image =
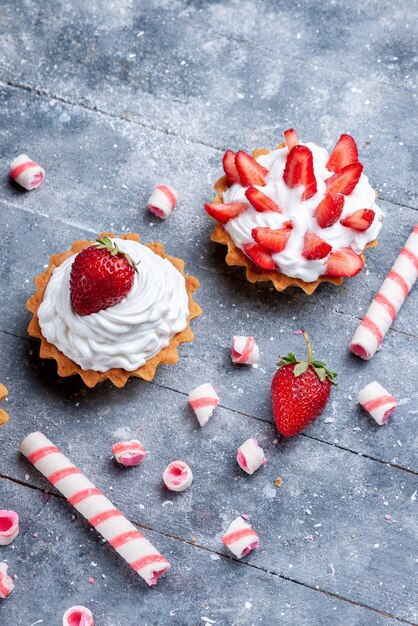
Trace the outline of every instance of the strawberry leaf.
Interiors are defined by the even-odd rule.
[[[320,367],[314,367],[315,372],[321,382],[325,382],[326,378],[327,378],[326,371],[324,368]]]
[[[295,377],[301,376],[303,374],[307,371],[309,364],[306,362],[301,362],[294,366],[294,373]]]

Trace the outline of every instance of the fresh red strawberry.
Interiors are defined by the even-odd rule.
[[[359,231],[364,231],[368,229],[372,223],[375,217],[375,212],[371,209],[359,209],[339,222],[344,226]]]
[[[283,213],[282,208],[268,196],[258,189],[252,185],[246,189],[245,194],[247,198],[252,205],[257,211],[262,212],[274,212]]]
[[[252,229],[252,235],[255,241],[269,250],[279,253],[285,248],[290,237],[294,225],[290,222],[286,222],[282,228],[274,229],[267,227],[259,227]]]
[[[237,170],[235,163],[235,154],[232,150],[227,150],[224,155],[223,160],[223,166],[224,170],[227,180],[228,185],[230,186],[235,183],[240,181],[240,177]]]
[[[235,163],[240,179],[241,184],[246,187],[252,185],[264,186],[266,183],[266,177],[268,173],[268,170],[258,163],[254,158],[243,151],[238,151],[235,158]]]
[[[346,248],[341,248],[341,249],[331,253],[328,259],[326,275],[334,277],[351,277],[357,275],[362,269],[364,265],[363,259],[353,251],[351,247]]]
[[[327,186],[328,193],[340,193],[348,196],[355,188],[360,178],[364,166],[360,163],[355,163],[346,166],[325,181]]]
[[[293,128],[291,128],[285,131],[284,132],[284,137],[286,145],[289,151],[296,145],[300,142],[299,141],[296,132]]]
[[[293,188],[299,185],[303,185],[305,189],[302,195],[302,200],[307,200],[313,196],[317,190],[317,184],[314,173],[313,162],[313,156],[311,151],[307,146],[301,145],[295,145],[290,151],[287,157],[283,178],[286,184],[289,188]]]
[[[337,374],[328,370],[322,361],[313,361],[311,344],[307,332],[302,332],[308,348],[308,358],[306,362],[298,360],[292,352],[278,363],[279,368],[273,378],[271,385],[271,393],[274,419],[279,432],[286,438],[297,434],[318,418],[326,406],[330,396],[331,386]]]
[[[327,193],[324,198],[317,207],[314,214],[317,220],[318,224],[321,228],[328,228],[338,221],[342,213],[345,200],[344,195],[339,193]]]
[[[205,205],[205,209],[208,214],[220,223],[225,224],[231,219],[236,217],[248,208],[246,203],[234,203],[226,204],[216,203],[212,204],[208,203]]]
[[[70,277],[70,293],[72,305],[75,312],[80,315],[89,315],[116,305],[127,296],[133,285],[136,268],[134,262],[128,254],[122,252],[109,237],[106,236],[97,240],[95,244],[86,248],[77,255],[72,265]]]
[[[308,230],[305,234],[304,239],[304,247],[302,252],[302,256],[308,260],[316,260],[321,259],[327,256],[332,250],[332,246],[330,245],[313,232]]]
[[[277,267],[271,256],[271,251],[263,246],[256,243],[249,243],[244,245],[244,252],[255,264],[263,269],[269,270],[273,270],[277,269]]]
[[[332,152],[326,165],[326,168],[330,171],[337,172],[346,166],[358,162],[358,152],[356,144],[353,138],[347,134],[342,134],[339,139]]]

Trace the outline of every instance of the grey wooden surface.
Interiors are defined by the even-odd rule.
[[[0,0],[0,221],[1,225],[0,286],[0,380],[9,386],[10,423],[0,429],[0,508],[16,508],[22,519],[22,531],[12,546],[0,548],[0,560],[7,560],[16,579],[14,594],[0,604],[0,624],[7,626],[56,625],[70,604],[84,603],[94,611],[97,626],[222,624],[360,625],[418,624],[417,552],[418,290],[414,289],[377,355],[368,364],[349,355],[346,345],[418,216],[416,169],[418,139],[415,96],[416,14],[411,3],[371,0],[347,2],[230,0],[70,1]],[[224,249],[209,242],[211,226],[202,209],[221,170],[222,150],[276,145],[288,126],[294,126],[303,140],[312,140],[331,148],[341,132],[351,132],[358,142],[365,171],[379,195],[386,217],[379,247],[369,252],[365,271],[339,288],[324,285],[310,298],[294,290],[281,294],[245,282],[241,270],[224,265]],[[105,384],[87,391],[78,380],[57,380],[54,364],[40,362],[37,343],[27,337],[25,302],[33,290],[32,279],[46,265],[49,255],[67,248],[76,238],[90,238],[103,230],[140,232],[145,241],[160,240],[203,282],[196,296],[205,313],[194,323],[196,342],[181,346],[179,365],[160,368],[153,382],[131,381],[122,391]],[[16,451],[25,433],[40,428],[142,528],[172,563],[172,570],[155,589],[148,589],[53,489]],[[289,441],[278,440],[271,416],[269,385],[279,353],[303,350],[301,338],[293,333],[303,325],[311,332],[317,354],[339,372],[339,383],[323,416],[302,435]],[[355,400],[358,388],[376,378],[401,401],[388,426],[379,429],[358,407]],[[261,548],[241,563],[231,558],[220,542],[221,533],[237,514],[247,513],[260,536]],[[46,167],[47,177],[43,188],[27,194],[8,181],[8,161],[23,151]],[[187,404],[187,392],[207,379],[220,389],[221,406],[202,432]],[[111,459],[110,446],[116,439],[138,436],[151,453],[140,469],[122,470]],[[154,183],[169,182],[179,191],[179,206],[167,222],[157,222],[144,207]],[[190,462],[196,479],[187,493],[170,495],[161,488],[160,477],[166,464],[178,456]],[[254,334],[262,350],[259,369],[232,367],[228,354],[232,334]],[[269,463],[252,477],[244,476],[234,461],[236,446],[255,435],[266,450]],[[272,484],[278,474],[284,479],[281,489]]]

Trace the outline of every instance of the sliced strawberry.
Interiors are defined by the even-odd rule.
[[[327,189],[329,193],[340,193],[348,196],[355,188],[360,178],[364,166],[360,163],[353,163],[342,168],[342,169],[326,180]]]
[[[255,209],[260,212],[274,212],[283,213],[283,209],[275,202],[271,198],[252,185],[248,187],[245,193],[246,197]]]
[[[229,186],[237,182],[240,183],[240,177],[237,170],[235,163],[235,153],[231,150],[227,150],[224,155],[223,160],[223,166],[224,170],[227,180]]]
[[[287,226],[278,229],[274,229],[267,227],[259,227],[252,229],[252,236],[257,243],[274,252],[280,253],[286,246],[292,232],[293,226],[291,222],[286,222]]]
[[[347,134],[342,134],[339,139],[332,152],[326,165],[326,168],[330,171],[337,172],[348,165],[358,162],[358,152],[356,144],[353,138]]]
[[[350,246],[347,248],[341,248],[341,249],[331,253],[328,259],[326,275],[334,277],[350,277],[354,276],[360,272],[364,266],[364,262],[361,256],[357,255]]]
[[[283,178],[286,184],[289,188],[293,188],[299,185],[303,185],[305,189],[302,195],[302,200],[307,200],[313,196],[317,190],[317,185],[314,173],[313,162],[313,156],[311,151],[307,146],[301,145],[295,145],[290,151],[287,157]]]
[[[254,158],[243,151],[238,151],[235,158],[235,163],[240,179],[241,184],[246,187],[253,185],[265,186],[266,182],[266,177],[268,173],[268,170],[258,163]]]
[[[211,204],[205,204],[205,209],[209,216],[213,217],[214,219],[223,224],[225,224],[231,219],[235,218],[247,209],[248,207],[246,203],[237,203],[223,204],[219,203]]]
[[[359,209],[339,222],[344,226],[359,231],[364,231],[368,229],[372,223],[375,217],[375,212],[371,209]]]
[[[315,210],[314,214],[318,223],[321,228],[328,228],[338,221],[343,210],[345,199],[343,194],[337,193],[327,193],[323,200],[320,203]]]
[[[296,145],[300,142],[299,141],[296,132],[293,128],[291,128],[285,131],[284,132],[284,137],[286,145],[289,151]]]
[[[263,246],[256,243],[249,243],[243,245],[245,254],[257,265],[263,269],[269,270],[273,270],[277,269],[277,267],[271,256],[271,251]]]
[[[308,230],[305,234],[304,239],[304,247],[302,252],[302,256],[308,260],[316,260],[321,259],[327,256],[332,250],[332,246],[325,241],[313,232]]]

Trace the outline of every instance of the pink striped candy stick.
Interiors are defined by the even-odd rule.
[[[416,280],[418,275],[418,225],[417,223],[405,244],[365,315],[357,329],[349,346],[351,352],[365,360],[371,359],[381,344],[385,336]]]
[[[231,359],[234,364],[241,364],[250,365],[257,364],[259,360],[259,349],[253,336],[233,336],[231,352]]]
[[[0,562],[0,598],[3,599],[7,598],[14,588],[14,584],[11,577],[7,574],[8,566],[5,562]]]
[[[149,585],[155,585],[160,577],[169,570],[170,564],[154,547],[126,518],[104,495],[101,491],[94,486],[45,435],[40,432],[33,432],[26,437],[21,444],[20,450],[28,459],[67,499],[110,544]]]
[[[387,423],[389,417],[398,405],[397,400],[381,385],[377,381],[373,381],[360,391],[357,397],[357,400],[362,406],[375,420],[379,425],[383,425]]]
[[[35,189],[41,185],[45,176],[45,170],[38,164],[34,162],[25,154],[21,154],[12,161],[10,167],[9,176],[21,186],[27,190]]]
[[[213,386],[209,383],[203,383],[190,392],[188,398],[191,406],[195,413],[201,427],[205,426],[212,415],[215,408],[219,403],[219,398]]]
[[[159,185],[154,190],[148,200],[147,205],[148,209],[157,216],[162,219],[167,219],[175,207],[177,199],[177,192],[171,187],[167,185]]]
[[[238,517],[230,524],[225,534],[222,538],[222,542],[227,546],[232,553],[240,559],[259,547],[259,539],[258,535],[242,517]]]

